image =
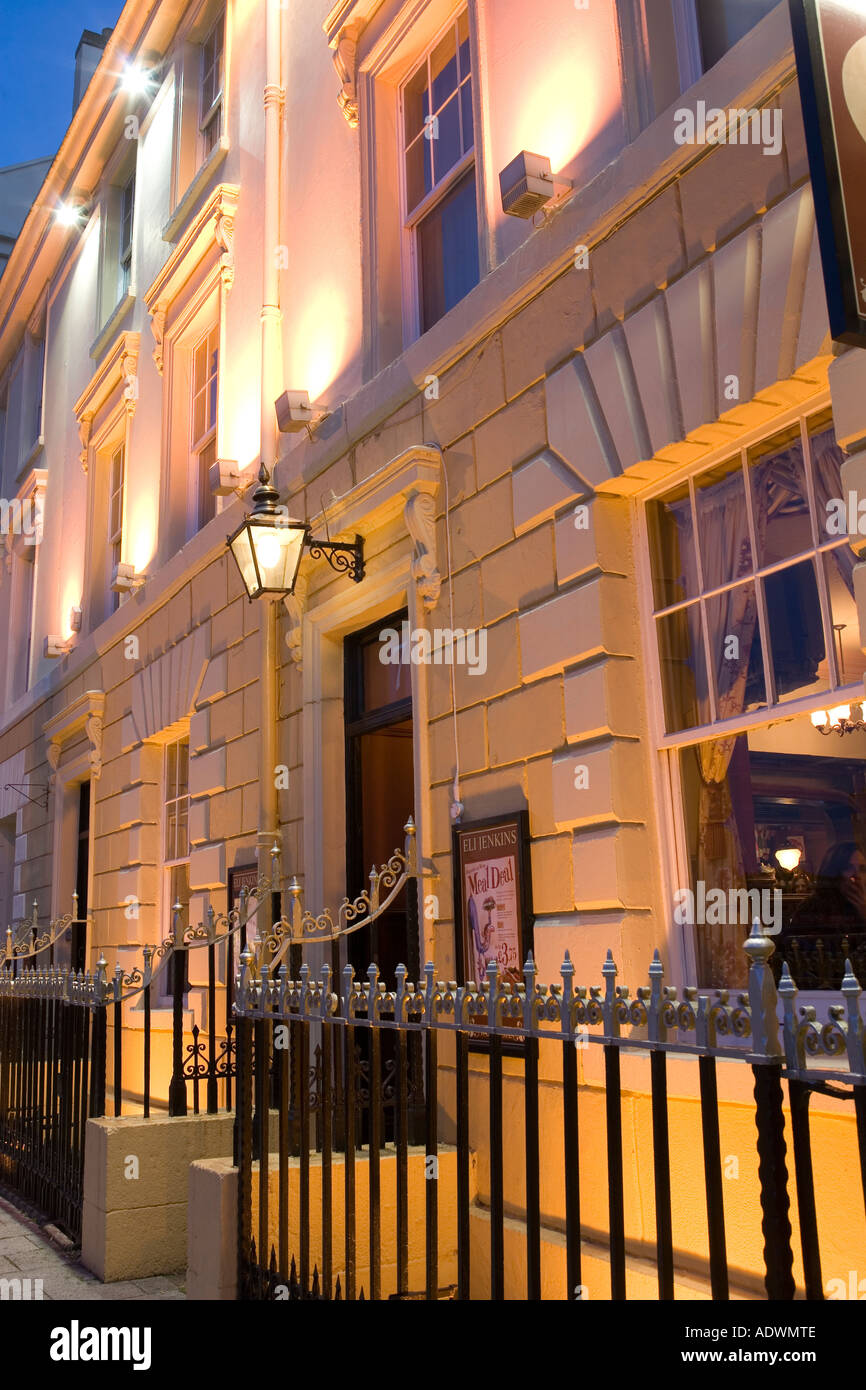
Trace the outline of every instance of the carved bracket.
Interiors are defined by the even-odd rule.
[[[93,415],[89,413],[81,416],[78,420],[78,428],[81,447],[79,458],[84,473],[87,474],[88,470],[88,460],[89,444],[93,419]]]
[[[133,349],[127,349],[121,359],[121,371],[124,381],[122,393],[128,415],[132,417],[136,408],[139,393],[137,369],[138,357],[138,350],[137,346]]]
[[[412,492],[407,499],[404,510],[405,523],[414,543],[414,551],[411,572],[425,609],[429,611],[435,608],[439,598],[442,581],[438,558],[435,519],[435,502],[432,495]]]
[[[309,579],[305,574],[299,573],[294,592],[286,596],[283,601],[289,620],[289,629],[285,637],[287,647],[298,670],[302,671],[303,655],[303,620],[306,609]]]
[[[158,304],[152,311],[150,317],[151,329],[155,344],[152,354],[158,373],[162,376],[164,365],[164,335],[166,315],[167,310],[165,304]]]
[[[359,24],[350,24],[341,29],[333,43],[333,60],[341,85],[338,101],[344,116],[350,128],[357,129],[359,122],[359,109],[357,87],[356,53],[360,28]]]
[[[216,242],[222,249],[223,253],[220,258],[220,273],[223,285],[226,291],[231,290],[234,279],[234,253],[233,249],[234,231],[234,217],[218,210],[217,214],[214,233]]]

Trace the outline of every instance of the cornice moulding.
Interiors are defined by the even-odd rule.
[[[142,296],[148,312],[152,317],[158,310],[167,308],[177,296],[208,253],[215,248],[222,252],[222,267],[224,276],[233,272],[232,232],[240,191],[237,186],[220,184],[191,223],[156,278]]]

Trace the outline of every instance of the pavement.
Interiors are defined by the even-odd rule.
[[[11,1281],[22,1280],[21,1298],[39,1298],[38,1287],[32,1281],[42,1280],[41,1297],[47,1301],[174,1301],[185,1300],[185,1271],[177,1274],[104,1284],[81,1264],[76,1249],[67,1251],[35,1220],[0,1196],[0,1300],[19,1296],[19,1290]]]

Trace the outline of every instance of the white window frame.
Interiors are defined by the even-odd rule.
[[[654,601],[647,504],[688,480],[692,489],[698,475],[773,438],[799,422],[805,448],[808,422],[832,408],[829,392],[824,392],[706,455],[698,462],[670,472],[663,480],[634,498],[635,552],[642,653],[646,680],[648,727],[653,748],[652,775],[658,817],[659,853],[668,936],[674,980],[678,983],[696,983],[697,957],[693,927],[674,924],[672,909],[674,887],[691,882],[679,751],[725,735],[735,735],[790,719],[808,717],[813,711],[864,699],[862,680],[845,686],[833,686],[836,675],[835,642],[827,638],[830,614],[823,565],[816,565],[819,595],[831,683],[830,688],[779,704],[768,704],[765,708],[733,718],[669,734],[666,727],[656,613],[672,611],[680,604],[657,610]],[[827,543],[767,568],[771,572],[836,547]],[[806,470],[811,516],[815,518],[810,469]],[[761,636],[765,657],[772,666],[766,643],[766,629],[762,617]],[[757,568],[749,578],[768,572]],[[804,991],[800,999],[807,1004],[808,996]]]
[[[121,303],[130,292],[132,281],[132,264],[135,218],[136,172],[134,168],[128,179],[119,189],[118,212],[118,279],[117,302]],[[128,225],[128,236],[125,234]]]
[[[107,538],[108,583],[111,584],[117,565],[122,561],[126,483],[126,442],[123,438],[115,446],[108,461],[108,515]],[[119,500],[118,519],[116,527],[112,523],[112,516],[115,497]],[[121,601],[121,594],[112,591],[112,607],[115,612]]]
[[[195,466],[191,469],[189,507],[192,535],[201,529],[211,518],[202,518],[200,503],[203,485],[201,474],[203,466],[202,457],[213,444],[215,457],[219,410],[219,392],[221,337],[219,322],[213,321],[196,339],[190,350],[190,401],[189,452]],[[208,344],[211,338],[215,338],[216,370],[211,372],[212,351],[206,354],[207,369],[204,381],[199,384],[196,379],[196,355],[203,344]],[[205,402],[205,411],[209,416],[211,391],[214,399],[213,419],[208,421],[205,429],[198,437],[195,433],[195,412],[197,399],[203,395]],[[217,499],[214,499],[214,515],[218,509]]]
[[[190,804],[189,775],[190,742],[188,730],[170,739],[164,744],[161,783],[160,847],[161,883],[160,899],[163,910],[163,920],[167,926],[170,935],[174,924],[174,904],[171,889],[172,871],[190,865],[191,849],[189,837],[189,810]],[[167,843],[170,806],[178,807],[186,802],[187,822],[187,834],[186,855],[169,857]],[[187,770],[186,791],[177,796],[178,784],[176,777],[173,788],[169,788],[169,768],[170,750],[176,750],[175,765],[177,765],[177,750],[185,744],[187,752]],[[171,1001],[172,997],[168,984],[168,972],[161,973],[157,986],[159,1006]],[[168,795],[170,790],[176,793],[172,796]],[[179,954],[178,959],[185,963]]]
[[[199,147],[197,164],[201,166],[218,146],[224,131],[224,105],[226,62],[226,9],[222,7],[203,40],[200,46],[198,101],[198,125]],[[214,64],[207,65],[208,47],[214,40],[218,40],[218,58],[217,65],[218,86],[208,108],[204,109],[205,89],[205,79],[208,72],[213,70]]]
[[[421,312],[420,262],[418,253],[417,232],[419,225],[445,198],[470,169],[474,170],[476,197],[476,220],[481,197],[477,143],[478,131],[476,96],[478,80],[472,30],[472,18],[468,4],[461,4],[441,27],[407,71],[399,86],[397,105],[396,135],[402,241],[404,345],[408,345],[422,335]],[[432,53],[450,29],[456,28],[464,12],[467,17],[471,62],[470,77],[473,95],[473,145],[410,213],[408,206],[406,173],[405,116],[404,97],[405,89],[423,64],[429,64]],[[458,82],[457,97],[462,129],[462,105],[459,95],[463,82]],[[481,240],[479,235],[479,276],[481,269]]]

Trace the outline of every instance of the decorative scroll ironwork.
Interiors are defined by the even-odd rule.
[[[365,566],[362,536],[356,535],[353,543],[341,543],[308,538],[305,542],[312,559],[324,558],[336,573],[348,574],[358,584],[365,578]]]
[[[745,1060],[785,1061],[788,1072],[804,1071],[807,1057],[848,1058],[851,1077],[866,1082],[863,1024],[859,1012],[861,989],[849,966],[842,987],[844,1005],[829,1005],[827,1023],[817,1024],[813,1007],[801,1009],[802,1022],[795,1021],[796,988],[785,966],[779,993],[784,1003],[784,1050],[778,1036],[778,997],[768,963],[774,944],[757,923],[744,946],[750,956],[748,992],[734,994],[724,989],[705,994],[690,986],[680,991],[663,983],[663,964],[657,950],[649,969],[649,985],[638,988],[633,997],[627,987],[617,984],[618,969],[610,950],[602,967],[603,986],[576,986],[570,953],[566,952],[557,983],[540,984],[532,955],[525,962],[521,986],[503,982],[497,961],[489,961],[485,980],[462,985],[437,979],[434,964],[425,965],[421,984],[408,981],[405,966],[397,967],[395,988],[388,989],[375,964],[361,978],[347,965],[342,975],[342,995],[334,993],[331,968],[325,964],[317,980],[304,964],[297,981],[289,980],[286,966],[260,962],[250,947],[241,955],[234,1009],[236,1015],[249,1018],[324,1020],[369,1028],[464,1032],[505,1038],[573,1041],[579,1046],[614,1042],[626,1049],[658,1048],[665,1051],[703,1055],[739,1055]]]
[[[22,922],[16,935],[11,926],[7,926],[4,945],[0,950],[0,969],[11,966],[15,962],[32,958],[51,948],[72,926],[79,925],[84,926],[92,918],[80,918],[78,914],[78,893],[73,893],[72,912],[50,922],[48,928],[39,934],[38,905],[35,899],[32,905],[32,916]]]

